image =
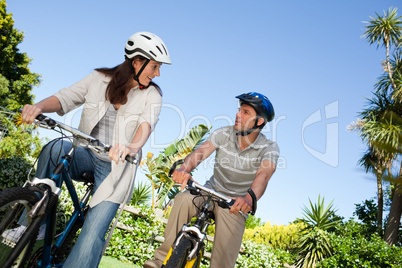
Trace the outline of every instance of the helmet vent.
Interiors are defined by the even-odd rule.
[[[152,51],[148,51],[155,57],[157,57],[157,55]]]
[[[141,34],[143,35],[140,35],[149,40],[151,40],[151,37]]]
[[[162,46],[164,50],[166,55],[168,54],[168,53],[164,45],[162,43]]]
[[[162,50],[158,47],[160,46],[156,46],[156,47],[159,51],[162,55],[163,54]]]

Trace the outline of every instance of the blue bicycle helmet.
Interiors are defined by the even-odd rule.
[[[265,121],[262,125],[258,126],[257,125],[257,119],[255,126],[251,129],[248,130],[244,132],[240,132],[239,134],[244,136],[250,134],[254,129],[258,128],[262,128],[266,125],[265,124],[273,120],[275,114],[274,111],[273,105],[265,95],[255,92],[248,92],[250,93],[245,93],[235,97],[239,99],[240,105],[245,104],[252,106],[255,110],[258,116],[262,117]]]

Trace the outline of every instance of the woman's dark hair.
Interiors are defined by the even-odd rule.
[[[112,68],[100,68],[94,69],[97,71],[111,78],[106,90],[106,99],[110,101],[113,104],[125,104],[127,101],[127,96],[132,86],[131,82],[133,77],[133,71],[132,61],[138,59],[141,61],[145,61],[147,59],[141,56],[138,56],[133,59],[127,59],[122,63]],[[150,85],[153,85],[159,92],[162,96],[162,92],[159,86],[151,81]],[[140,90],[147,90],[144,88]]]

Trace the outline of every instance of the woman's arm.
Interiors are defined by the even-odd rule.
[[[142,123],[141,123],[134,136],[134,137],[131,142],[128,146],[125,146],[121,144],[117,144],[112,147],[109,151],[109,156],[111,160],[116,162],[117,165],[120,158],[124,164],[124,160],[127,155],[134,155],[138,153],[144,145],[148,139],[152,131],[151,128],[150,124],[148,122],[144,122]]]
[[[49,113],[58,111],[61,109],[61,105],[59,99],[55,96],[51,96],[47,98],[34,105],[25,105],[22,112],[22,122],[30,124],[34,122],[35,118],[40,114],[45,113]]]

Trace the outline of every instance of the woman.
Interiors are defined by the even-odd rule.
[[[23,122],[32,123],[38,114],[54,112],[63,115],[84,104],[79,126],[80,130],[93,136],[107,144],[114,144],[107,155],[100,155],[85,148],[77,148],[75,158],[69,171],[70,178],[79,178],[84,171],[94,171],[95,179],[94,194],[90,202],[90,209],[78,240],[63,267],[98,267],[100,261],[105,240],[105,235],[112,220],[115,216],[120,203],[125,202],[124,198],[135,175],[135,166],[124,161],[126,155],[136,155],[141,149],[149,137],[155,126],[161,109],[161,89],[151,80],[160,75],[159,69],[162,63],[171,64],[170,57],[162,40],[156,35],[146,32],[139,32],[131,36],[128,40],[125,47],[125,62],[113,68],[99,68],[85,78],[68,88],[64,89],[34,105],[25,105],[22,114]],[[39,159],[36,176],[40,178],[48,177],[58,161],[59,155],[64,155],[71,147],[71,143],[56,141],[52,145],[44,148]]]

